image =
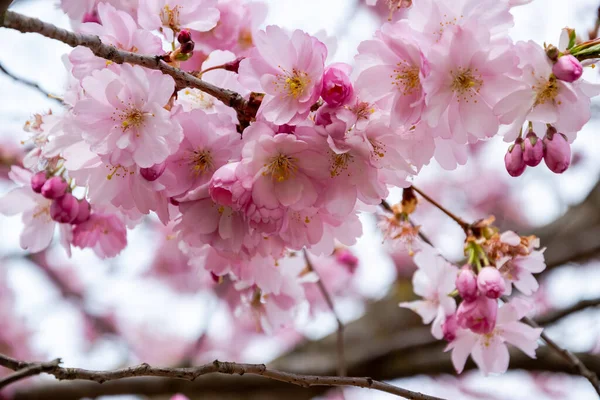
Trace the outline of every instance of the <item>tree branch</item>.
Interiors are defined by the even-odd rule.
[[[366,377],[346,377],[301,375],[289,373],[267,368],[264,364],[245,364],[219,361],[192,368],[168,368],[152,367],[146,363],[136,366],[110,371],[95,371],[77,368],[63,368],[58,365],[61,360],[55,360],[48,363],[33,363],[19,361],[7,356],[0,354],[0,365],[17,371],[12,380],[4,385],[26,377],[44,373],[51,374],[59,380],[87,380],[99,383],[133,377],[167,377],[193,381],[201,376],[215,373],[233,375],[258,375],[270,379],[303,387],[322,386],[330,386],[334,387],[347,386],[365,388],[388,393],[408,399],[423,400],[444,400],[437,397],[427,395],[401,388]]]
[[[317,271],[315,270],[306,250],[304,250],[304,255],[308,268],[317,275],[318,279],[317,284],[328,306],[336,319],[337,325],[337,345],[338,367],[337,371],[338,375],[342,377],[346,376],[347,372],[345,360],[344,337],[344,326],[335,309],[333,301]]]
[[[54,96],[50,93],[42,88],[35,82],[19,77],[15,75],[11,72],[6,69],[1,63],[0,65],[0,71],[17,82],[18,82],[32,88],[47,97],[62,104],[62,101],[58,97]]]
[[[178,86],[196,88],[216,98],[228,106],[234,108],[237,112],[240,125],[248,124],[255,116],[258,107],[252,106],[239,94],[233,91],[218,87],[202,80],[193,75],[171,65],[162,60],[159,55],[142,55],[117,49],[113,46],[103,44],[98,36],[74,33],[60,28],[52,24],[11,11],[6,11],[3,26],[7,28],[14,29],[24,33],[37,33],[52,39],[60,41],[73,47],[82,46],[89,48],[96,56],[112,61],[119,64],[126,63],[135,64],[151,69],[158,70],[174,78]]]
[[[600,307],[600,298],[595,299],[583,300],[573,305],[573,306],[551,312],[536,318],[536,321],[539,325],[544,326],[552,324],[565,317],[570,315],[584,310],[588,308]]]
[[[59,365],[61,361],[60,359],[56,359],[46,363],[37,363],[28,365],[5,377],[0,380],[0,389],[9,385],[10,384],[31,376],[38,375],[42,373],[50,371]]]

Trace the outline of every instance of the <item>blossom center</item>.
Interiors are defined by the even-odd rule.
[[[284,92],[288,96],[290,96],[296,99],[303,95],[311,80],[307,73],[296,69],[292,69],[291,73],[284,70],[285,73],[277,76],[277,80],[275,82],[275,86],[277,91]]]
[[[381,158],[385,157],[386,149],[384,144],[375,139],[369,139],[369,143],[371,144],[372,148],[371,154],[380,158]]]
[[[107,166],[105,167],[109,169],[109,173],[107,176],[107,180],[112,180],[112,178],[116,176],[117,177],[124,178],[128,176],[129,175],[133,175],[134,171],[127,168],[119,164],[119,165],[115,166],[111,165],[105,165]]]
[[[451,89],[458,95],[464,95],[470,92],[473,97],[473,92],[478,93],[483,84],[483,81],[478,73],[478,69],[473,70],[471,69],[460,68],[456,71],[451,70],[452,80]]]
[[[265,166],[267,170],[263,172],[263,176],[267,175],[271,175],[272,179],[276,180],[278,182],[282,182],[287,180],[294,175],[298,168],[296,164],[296,159],[292,157],[288,156],[284,154],[280,154],[276,156],[271,158],[269,162]]]
[[[420,88],[420,80],[419,73],[420,71],[418,67],[409,65],[405,62],[401,62],[403,63],[398,63],[396,69],[394,69],[392,77],[394,80],[392,84],[396,86],[400,91],[404,95],[411,95]]]
[[[203,173],[208,170],[212,169],[213,165],[213,159],[210,151],[206,150],[195,150],[190,153],[189,158],[189,163],[192,173],[197,176]]]
[[[34,209],[33,218],[35,219],[39,218],[43,218],[45,223],[46,222],[50,222],[52,219],[50,213],[50,208],[51,202],[44,202],[44,204],[37,205]]]
[[[348,153],[336,154],[332,152],[331,161],[330,172],[331,178],[336,177],[340,175],[344,171],[348,169],[348,164],[353,161],[353,156]],[[350,173],[347,174],[350,176]]]
[[[554,102],[558,94],[559,88],[555,77],[551,77],[547,80],[538,81],[538,84],[533,86],[533,88],[536,93],[536,97],[534,106],[546,103],[548,101]]]
[[[241,29],[241,30],[238,37],[238,44],[243,50],[251,48],[253,45],[253,38],[252,33],[250,30],[246,29]]]
[[[179,24],[179,10],[180,6],[178,5],[172,7],[166,4],[160,12],[160,18],[163,25],[167,26],[177,33],[180,29]]]
[[[376,111],[375,110],[370,103],[366,102],[360,102],[353,107],[349,108],[357,117],[357,119],[369,119],[370,115],[374,113]]]

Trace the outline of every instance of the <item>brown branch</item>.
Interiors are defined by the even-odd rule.
[[[53,95],[38,85],[36,82],[28,80],[24,78],[19,77],[15,75],[11,72],[6,69],[1,63],[0,65],[0,71],[15,81],[32,88],[42,94],[46,97],[58,102],[62,105],[62,101],[57,97]]]
[[[20,369],[18,369],[12,374],[0,379],[0,389],[9,385],[10,384],[31,376],[39,375],[39,374],[53,370],[53,368],[58,367],[61,361],[60,359],[56,359],[50,362],[42,363],[35,363],[29,364]],[[11,361],[17,361],[15,360],[11,360],[6,363],[11,364]]]
[[[600,298],[595,299],[583,300],[577,303],[570,307],[558,310],[541,316],[535,319],[539,325],[543,326],[552,324],[567,316],[584,310],[588,308],[600,307]]]
[[[0,354],[0,365],[13,369],[28,371],[28,375],[23,375],[19,379],[37,374],[46,373],[54,376],[59,380],[87,380],[102,383],[109,381],[135,377],[166,377],[193,381],[201,376],[215,373],[233,375],[258,375],[270,379],[303,387],[322,386],[342,387],[346,386],[366,388],[384,392],[408,399],[427,400],[444,400],[437,397],[427,395],[401,388],[366,377],[347,377],[300,375],[269,369],[263,364],[245,364],[219,361],[192,368],[168,368],[152,367],[146,363],[136,366],[110,371],[95,371],[77,368],[63,368],[58,365],[59,359],[49,363],[32,363],[19,361],[7,356]]]
[[[304,250],[304,255],[308,269],[316,274],[318,278],[317,284],[328,306],[336,319],[337,325],[337,351],[338,365],[337,372],[339,376],[343,377],[347,375],[347,371],[345,359],[344,332],[344,325],[341,320],[335,309],[333,301],[318,272],[315,270],[306,250]]]
[[[245,125],[254,118],[257,108],[248,106],[248,102],[239,94],[233,91],[218,87],[202,80],[193,75],[171,65],[162,60],[160,56],[142,55],[117,49],[113,46],[103,44],[98,36],[79,34],[59,28],[52,24],[11,11],[6,11],[3,26],[25,33],[37,33],[52,39],[60,41],[73,47],[82,46],[89,48],[96,56],[112,61],[119,64],[126,63],[135,64],[151,69],[158,70],[174,78],[178,86],[196,88],[216,98],[228,106],[234,108],[237,112],[240,124]]]
[[[469,229],[470,225],[466,222],[448,210],[439,203],[423,192],[419,189],[414,186],[411,186],[413,190],[422,196],[426,200],[456,222],[458,224],[459,224],[465,233],[467,233]]]

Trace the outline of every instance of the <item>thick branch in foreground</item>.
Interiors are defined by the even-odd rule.
[[[146,364],[110,371],[95,371],[77,368],[64,368],[59,366],[59,359],[48,363],[36,363],[19,361],[7,356],[0,354],[0,365],[17,371],[20,375],[8,382],[4,386],[26,377],[44,373],[50,374],[61,380],[88,380],[103,383],[108,381],[134,377],[167,377],[193,381],[201,376],[214,373],[234,375],[258,375],[270,379],[303,387],[322,386],[338,387],[343,386],[366,388],[389,393],[406,399],[425,400],[444,400],[437,397],[427,395],[401,388],[366,377],[347,377],[300,375],[269,369],[263,364],[246,364],[216,361],[212,363],[197,367],[189,368],[168,368],[152,367]]]
[[[72,47],[81,46],[87,47],[97,56],[120,64],[125,63],[135,64],[151,69],[158,70],[173,77],[179,87],[187,87],[196,88],[216,98],[228,106],[233,108],[237,111],[241,126],[246,124],[254,118],[257,108],[249,106],[247,101],[239,94],[233,91],[218,87],[202,80],[193,75],[171,65],[162,60],[158,55],[142,55],[117,49],[113,46],[103,44],[98,36],[74,33],[34,18],[10,11],[6,11],[2,26],[20,31],[24,33],[37,33],[49,38],[60,41]]]

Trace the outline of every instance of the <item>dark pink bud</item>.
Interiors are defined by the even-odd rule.
[[[89,220],[91,212],[91,206],[85,198],[79,201],[78,213],[77,216],[72,222],[74,224],[78,224],[83,223]]]
[[[239,57],[232,61],[225,64],[223,69],[237,73],[238,73],[239,69],[239,66],[242,60],[246,58],[244,57]]]
[[[43,185],[46,183],[47,179],[46,173],[44,172],[39,172],[31,176],[31,186],[33,191],[37,193],[41,193]]]
[[[451,342],[456,338],[456,333],[458,326],[456,315],[452,314],[453,315],[448,316],[442,325],[443,334],[446,341]]]
[[[350,272],[354,273],[358,265],[359,260],[349,249],[345,248],[340,248],[335,253],[336,260],[341,264],[347,267]]]
[[[180,31],[177,37],[177,41],[181,44],[189,42],[192,40],[191,32],[189,30],[185,29]]]
[[[82,19],[82,23],[87,23],[91,22],[92,23],[96,23],[101,24],[101,21],[98,14],[96,10],[93,11],[85,14],[84,15]]]
[[[554,127],[549,127],[545,137],[543,140],[544,148],[544,160],[548,168],[553,172],[559,174],[567,170],[570,164],[571,158],[571,150],[570,145],[564,135],[560,133],[558,133]]]
[[[483,296],[478,296],[475,301],[463,301],[459,306],[456,313],[457,325],[465,329],[469,329],[475,333],[484,334],[492,332],[495,327],[498,307],[497,301]]]
[[[505,290],[505,282],[500,273],[498,269],[494,267],[484,267],[479,273],[477,277],[477,284],[478,288],[482,295],[492,299],[497,299],[501,297]]]
[[[180,52],[184,54],[189,54],[193,52],[195,45],[194,41],[187,41],[189,42],[182,43],[180,48]]]
[[[68,187],[68,183],[61,177],[52,177],[46,181],[43,185],[41,190],[41,194],[45,197],[49,199],[56,199],[63,196],[66,192]]]
[[[164,162],[162,163],[153,165],[152,167],[146,168],[142,168],[140,169],[140,173],[145,180],[149,181],[154,181],[160,177],[164,172],[166,167],[166,163]]]
[[[544,147],[542,141],[532,132],[530,132],[524,141],[523,159],[526,165],[533,167],[538,165],[542,161],[544,154]]]
[[[456,279],[455,283],[458,291],[461,297],[466,301],[472,301],[476,299],[477,295],[477,280],[476,276],[470,268],[463,268],[459,273]]]
[[[574,82],[582,76],[583,72],[583,68],[581,64],[578,59],[571,55],[564,55],[558,59],[552,69],[553,74],[555,75],[557,79],[567,82]]]
[[[520,176],[524,171],[526,167],[523,157],[522,139],[519,138],[514,144],[510,146],[504,158],[505,164],[506,169],[511,176],[516,177]]]
[[[354,92],[353,87],[347,73],[343,70],[348,69],[344,64],[334,64],[325,70],[323,78],[323,86],[321,96],[327,104],[333,107],[339,107],[345,104],[352,96]]]
[[[170,197],[169,200],[170,204],[172,204],[174,206],[179,206],[180,202],[179,201],[172,197]]]
[[[77,217],[79,212],[79,202],[71,193],[67,193],[61,197],[54,200],[50,208],[50,214],[52,219],[57,222],[62,223],[70,223],[74,221]]]

